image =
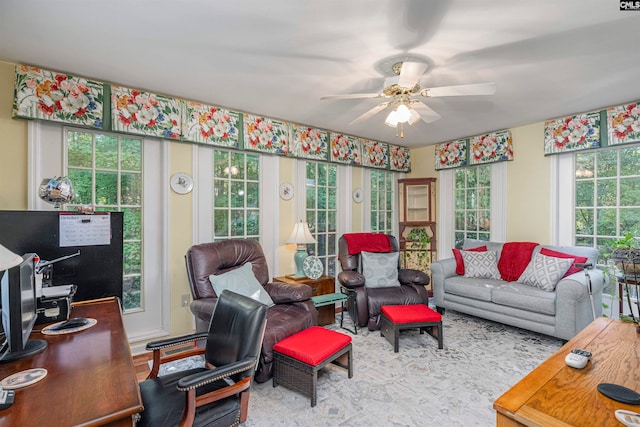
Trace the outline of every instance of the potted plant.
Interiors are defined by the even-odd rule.
[[[430,261],[428,249],[431,242],[431,238],[428,234],[426,228],[412,228],[407,235],[405,241],[404,260],[405,268],[413,268],[427,272],[429,271],[429,265]]]

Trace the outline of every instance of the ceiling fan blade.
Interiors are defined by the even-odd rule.
[[[324,96],[320,98],[321,100],[332,99],[347,99],[370,98],[380,98],[385,97],[385,95],[381,93],[363,93],[359,94],[352,94],[334,95],[330,95]]]
[[[366,112],[349,123],[351,125],[357,124],[364,121],[368,119],[389,106],[391,102],[384,102],[380,104],[379,104]]]
[[[422,102],[417,100],[411,100],[411,107],[420,115],[421,119],[427,123],[430,123],[438,120],[442,117],[438,113]]]
[[[403,62],[400,72],[399,77],[398,86],[406,88],[412,88],[417,83],[428,67],[428,64],[424,63],[416,62]]]
[[[428,88],[420,92],[422,96],[435,97],[455,96],[476,95],[493,95],[496,91],[496,83],[480,83],[478,84],[459,85]]]

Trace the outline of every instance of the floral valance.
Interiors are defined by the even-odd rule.
[[[16,72],[13,108],[13,116],[16,117],[48,120],[98,128],[103,128],[103,101],[104,95],[103,84],[64,73],[60,73],[44,70],[40,68],[23,65],[16,65]]]
[[[476,165],[496,162],[513,160],[513,151],[511,130],[504,130],[484,135],[471,137],[470,140],[470,154],[469,159],[471,165]]]
[[[544,151],[545,155],[562,153],[566,152],[600,147],[600,112],[591,112],[554,120],[545,121],[544,126]]]
[[[462,167],[467,165],[467,149],[468,139],[460,139],[458,140],[452,141],[436,145],[435,150],[435,165],[434,163],[435,170],[447,169],[452,168]]]
[[[484,164],[496,162],[513,160],[513,151],[511,130],[503,130],[482,135],[452,141],[436,145],[435,154],[435,169],[439,170]]]
[[[17,65],[13,117],[49,120],[119,132],[178,140],[201,144],[323,161],[403,172],[411,171],[410,152],[407,148],[260,116],[228,110],[223,108],[118,85],[111,85],[63,73],[58,73],[24,65]],[[104,113],[110,120],[103,120]]]
[[[640,142],[640,104],[637,102],[609,108],[607,111],[608,145],[613,145]]]
[[[638,102],[611,107],[605,110],[584,113],[564,118],[546,121],[544,132],[544,155],[559,154],[574,151],[624,144],[640,142],[640,106]],[[607,131],[601,130],[601,124],[606,121]]]

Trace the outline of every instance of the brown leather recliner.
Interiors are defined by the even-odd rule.
[[[311,300],[312,289],[307,285],[303,284],[270,283],[267,263],[261,245],[256,240],[233,239],[224,241],[194,245],[186,252],[185,259],[188,279],[193,298],[190,308],[195,317],[196,325],[196,332],[207,332],[212,313],[217,301],[217,297],[208,276],[224,273],[242,266],[247,262],[251,262],[254,275],[270,296],[275,304],[267,310],[267,323],[260,357],[255,377],[256,382],[265,382],[272,377],[273,352],[272,348],[275,343],[295,333],[317,324],[317,311]]]
[[[356,295],[357,317],[357,324],[361,327],[367,326],[370,331],[380,330],[380,306],[387,305],[428,304],[428,293],[425,287],[430,281],[429,275],[419,270],[398,268],[398,280],[402,286],[396,287],[368,288],[365,284],[365,278],[362,274],[361,257],[360,252],[351,255],[344,234],[338,241],[339,251],[338,255],[342,270],[338,275],[338,280],[343,287],[353,291]],[[399,252],[399,247],[396,237],[387,234],[391,252]],[[347,303],[350,313],[353,313],[353,302],[350,298]],[[360,233],[364,237],[369,233]]]

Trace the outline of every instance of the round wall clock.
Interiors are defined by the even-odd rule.
[[[314,256],[309,256],[304,259],[303,266],[303,272],[308,278],[315,279],[319,278],[322,274],[324,270],[323,264],[318,257]]]
[[[284,200],[289,200],[293,197],[294,193],[294,189],[292,185],[289,183],[284,182],[280,185],[279,189],[279,193],[280,197]]]
[[[171,178],[170,183],[171,189],[175,192],[179,194],[186,194],[192,191],[193,187],[193,180],[188,174],[184,173],[175,173]]]
[[[363,200],[363,190],[359,188],[357,188],[353,190],[353,195],[352,195],[354,202],[359,203],[361,203]]]

